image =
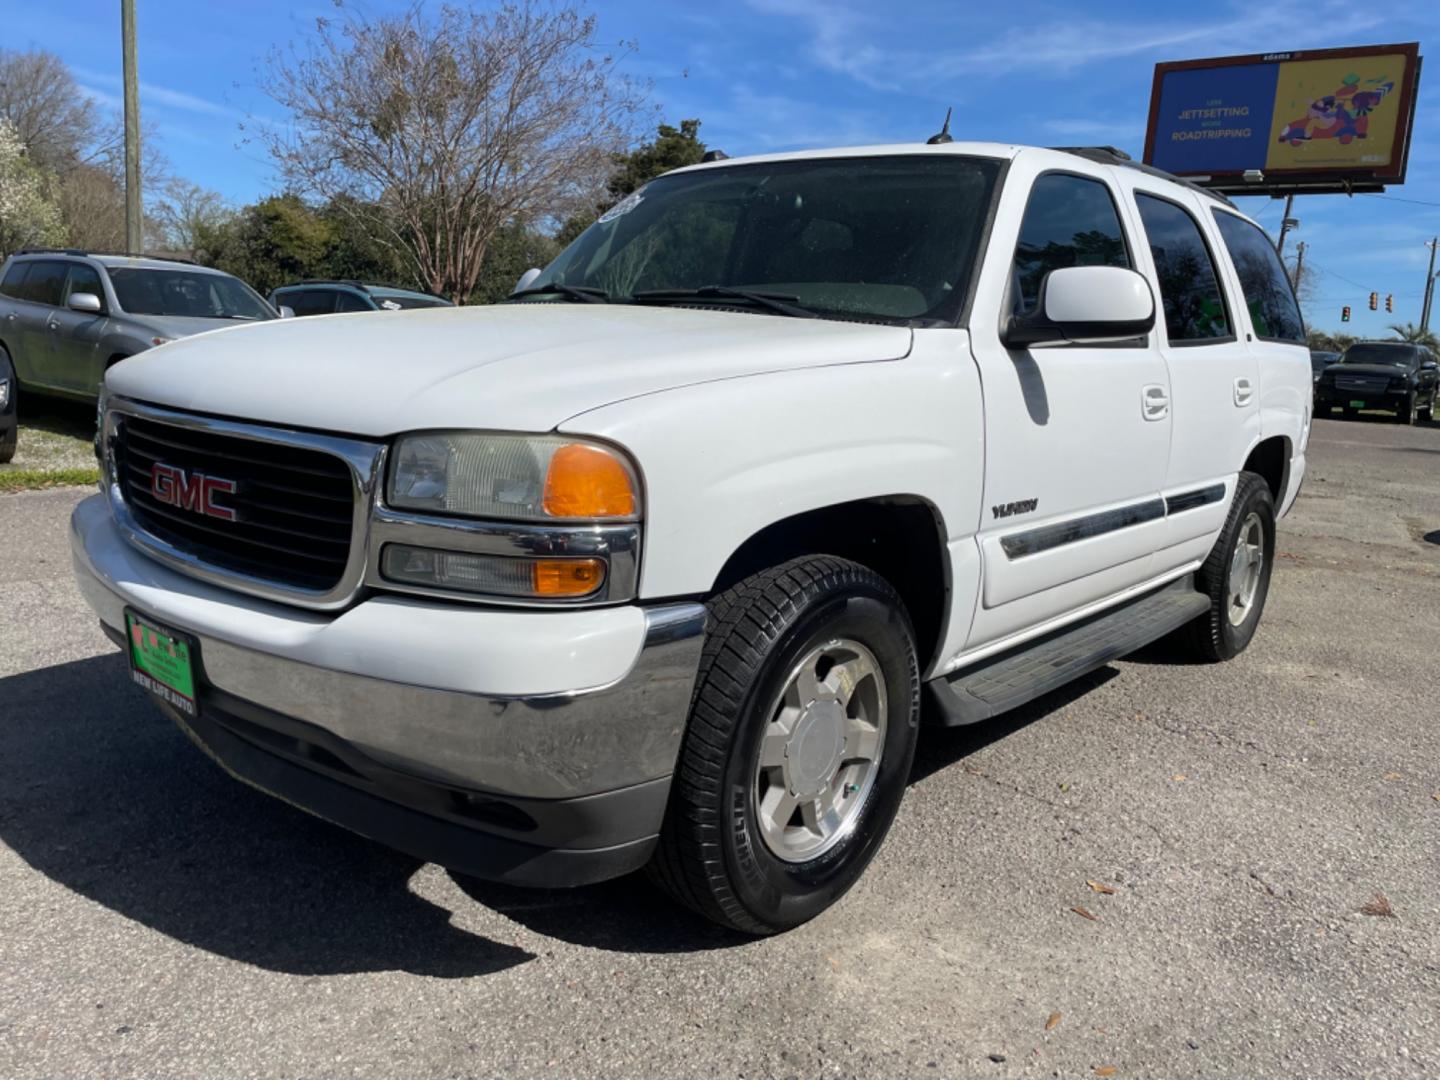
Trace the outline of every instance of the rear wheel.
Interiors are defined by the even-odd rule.
[[[1273,497],[1265,480],[1257,474],[1242,471],[1224,528],[1209,556],[1196,575],[1197,588],[1211,599],[1210,609],[1187,627],[1191,650],[1201,658],[1212,661],[1229,660],[1247,648],[1259,624],[1268,592],[1274,556],[1275,524]]]
[[[710,601],[710,622],[675,782],[650,875],[676,899],[722,925],[755,935],[779,932],[809,920],[838,900],[858,879],[890,828],[906,786],[918,730],[919,682],[914,634],[903,604],[889,583],[861,565],[821,555],[799,559],[748,578]]]

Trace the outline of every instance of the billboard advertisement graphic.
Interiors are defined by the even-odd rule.
[[[1161,64],[1157,66],[1145,160],[1158,168],[1181,175],[1235,178],[1249,170],[1261,170],[1269,177],[1350,177],[1360,182],[1398,182],[1403,179],[1418,57],[1415,44]]]

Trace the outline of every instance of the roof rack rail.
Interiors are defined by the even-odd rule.
[[[1148,175],[1169,181],[1206,196],[1234,209],[1239,209],[1227,196],[1188,179],[1180,177],[1142,162],[1136,162],[1126,152],[1110,146],[1072,147],[1057,147],[1049,149],[1071,154],[1099,163],[1134,169]]]
[[[157,261],[171,262],[195,266],[201,265],[194,260],[178,256],[130,252],[100,251],[76,248],[26,247],[15,253],[21,255],[35,255],[40,254],[63,255],[83,257],[115,257],[145,259]]]
[[[345,285],[368,291],[368,285],[358,280],[329,277],[331,278],[317,278],[297,279],[276,288],[288,288],[303,285]]]

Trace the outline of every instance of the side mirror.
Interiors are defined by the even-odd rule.
[[[516,283],[512,293],[522,291],[530,286],[542,273],[541,269],[532,267],[523,273]]]
[[[280,305],[277,310],[282,319],[295,317],[295,313],[292,307],[285,305]]]
[[[103,309],[101,302],[98,296],[92,293],[84,292],[70,293],[67,302],[67,307],[71,310],[79,313],[92,314],[100,314]]]
[[[1432,359],[1423,361],[1421,365],[1421,370],[1435,370],[1440,367],[1440,363]]]
[[[1133,270],[1107,266],[1060,267],[1042,278],[1036,311],[1011,319],[1002,336],[1007,348],[1020,349],[1047,343],[1099,343],[1123,341],[1147,334],[1155,324],[1156,313],[1154,297],[1146,278]]]

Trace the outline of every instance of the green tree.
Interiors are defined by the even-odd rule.
[[[1318,330],[1310,330],[1307,334],[1307,345],[1311,350],[1342,353],[1358,339],[1353,335],[1342,333],[1329,333]]]
[[[467,302],[481,304],[494,303],[509,295],[519,277],[530,267],[543,267],[559,253],[560,246],[555,239],[523,225],[511,224],[497,233],[489,250],[476,287]]]
[[[332,225],[294,193],[269,197],[243,209],[236,217],[220,225],[203,225],[195,240],[203,261],[235,275],[263,293],[297,279],[325,275],[334,235]]]
[[[1431,349],[1440,348],[1440,342],[1434,332],[1423,328],[1414,323],[1407,322],[1402,324],[1391,324],[1389,328],[1399,340],[1421,345]]]
[[[666,124],[660,124],[654,139],[629,152],[614,155],[612,161],[614,170],[605,187],[606,197],[589,212],[576,214],[565,221],[555,238],[561,248],[569,244],[603,212],[656,177],[672,170],[699,163],[708,149],[697,135],[702,122],[698,119],[682,119],[679,128]]]

